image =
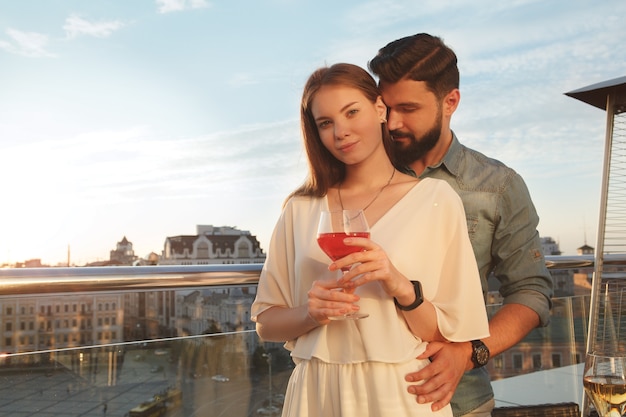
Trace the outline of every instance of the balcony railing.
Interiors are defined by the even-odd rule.
[[[280,406],[292,363],[281,344],[260,342],[249,314],[262,264],[230,265],[14,269],[0,269],[0,415],[23,416],[103,416],[142,416],[155,415],[178,416],[258,416]],[[582,395],[579,370],[584,355],[589,297],[572,292],[571,296],[554,298],[551,325],[535,330],[517,346],[493,359],[489,364],[499,405],[570,401],[580,402]],[[574,278],[575,272],[590,279],[593,266],[593,256],[547,257],[547,264],[554,276]],[[604,262],[604,267],[624,271],[626,256],[612,256]],[[521,383],[528,398],[520,398],[513,386]],[[550,389],[553,380],[562,390]],[[499,307],[489,305],[490,315]]]

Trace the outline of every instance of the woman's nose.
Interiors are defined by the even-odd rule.
[[[350,130],[348,126],[344,123],[336,123],[335,126],[335,134],[336,138],[340,140],[345,138],[349,136],[350,134]]]

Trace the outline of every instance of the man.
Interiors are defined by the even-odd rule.
[[[394,141],[398,163],[409,168],[419,177],[433,177],[446,180],[459,194],[465,207],[469,234],[480,272],[484,295],[488,290],[487,278],[492,272],[501,283],[500,291],[504,298],[503,307],[490,319],[490,337],[479,341],[459,343],[431,343],[422,357],[430,357],[432,361],[426,368],[406,376],[409,382],[425,381],[423,385],[409,385],[409,392],[416,394],[419,403],[433,402],[432,409],[437,410],[450,402],[455,416],[489,416],[495,403],[488,373],[484,367],[490,356],[495,356],[516,344],[534,328],[548,324],[552,292],[552,281],[543,257],[537,227],[539,219],[523,179],[514,171],[503,164],[460,144],[450,126],[451,118],[460,101],[459,78],[456,54],[439,38],[423,33],[393,41],[379,51],[378,55],[370,61],[369,68],[378,77],[383,99],[388,108],[388,125]]]

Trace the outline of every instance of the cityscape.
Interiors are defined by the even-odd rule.
[[[256,294],[256,285],[216,285],[200,288],[103,292],[84,292],[0,296],[0,384],[6,395],[0,402],[0,414],[21,415],[55,415],[62,403],[70,403],[78,409],[77,416],[113,415],[137,417],[153,415],[176,417],[200,415],[204,409],[221,410],[212,415],[263,416],[278,413],[293,362],[281,343],[267,343],[259,340],[250,317],[250,308]],[[519,344],[491,360],[487,366],[494,381],[541,370],[547,370],[580,363],[584,357],[585,323],[592,276],[593,267],[550,270],[554,282],[555,294],[550,328],[535,329]],[[263,264],[266,254],[253,233],[228,226],[196,225],[196,234],[168,236],[160,253],[142,259],[134,253],[132,241],[125,235],[110,250],[109,259],[80,269],[84,270],[122,267],[187,266]],[[495,314],[501,299],[494,279],[488,294],[488,315]],[[545,256],[560,255],[559,243],[548,236],[541,239]],[[579,255],[593,255],[593,248],[585,244],[579,248]],[[29,414],[12,414],[32,407]],[[33,381],[45,389],[32,390]],[[6,391],[11,386],[18,387],[12,394]],[[231,391],[240,394],[237,401],[231,395]],[[20,269],[40,265],[23,265]]]

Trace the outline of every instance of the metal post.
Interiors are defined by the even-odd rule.
[[[264,358],[266,356],[269,369],[269,405],[270,415],[274,414],[273,413],[272,394],[272,357],[271,353],[262,354]]]

